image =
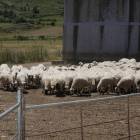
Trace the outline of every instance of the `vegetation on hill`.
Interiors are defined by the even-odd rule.
[[[33,30],[43,28],[47,28],[56,26],[57,27],[62,27],[63,23],[63,16],[64,4],[64,0],[1,0],[0,3],[0,34],[4,34],[19,33],[30,30]]]

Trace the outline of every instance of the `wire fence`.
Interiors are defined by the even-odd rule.
[[[0,51],[0,61],[1,65],[3,63],[22,63],[33,62],[37,62],[50,61],[55,59],[56,60],[60,60],[61,58],[61,50],[59,49],[52,49],[52,50],[45,47],[39,46],[35,46],[31,47],[24,47],[18,48],[20,47],[6,48],[1,48]]]
[[[89,140],[93,139],[95,140],[100,139],[109,140],[107,139],[121,140],[133,138],[139,139],[140,135],[140,129],[139,125],[140,115],[140,111],[136,108],[140,106],[139,101],[140,97],[136,95],[140,95],[140,93],[137,94],[125,95],[115,97],[111,97],[95,99],[75,101],[58,103],[48,104],[44,105],[26,106],[26,109],[36,109],[29,113],[28,114],[29,117],[30,113],[35,115],[36,117],[33,124],[33,131],[27,128],[26,132],[25,137],[30,137],[30,139],[39,138],[39,137],[43,138],[52,139],[74,139]],[[44,108],[47,107],[47,109],[38,111],[37,108]],[[29,121],[27,117],[26,124],[29,128]],[[39,118],[39,124],[37,124],[37,118]],[[46,112],[45,114],[42,112]]]
[[[139,110],[140,104],[139,102],[140,98],[140,93],[111,97],[93,99],[81,100],[65,102],[46,104],[29,106],[25,106],[25,103],[23,94],[23,90],[18,90],[18,94],[21,94],[20,104],[21,109],[18,114],[17,125],[18,130],[22,130],[12,137],[15,138],[17,135],[19,140],[25,140],[25,138],[32,140],[41,138],[42,139],[53,139],[51,140],[59,139],[64,140],[62,139],[89,140],[93,139],[95,140],[102,139],[107,140],[111,139],[118,140],[133,139],[137,140],[140,139],[140,108]],[[9,113],[9,111],[0,114],[0,119]],[[13,110],[13,109],[10,109],[10,113]],[[14,109],[19,105],[18,103]],[[21,135],[18,134],[21,133]]]

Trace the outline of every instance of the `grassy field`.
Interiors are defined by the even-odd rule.
[[[52,28],[48,28],[31,31],[27,31],[22,33],[23,34],[18,34],[0,35],[1,38],[11,39],[15,37],[14,36],[22,35],[23,36],[27,36],[31,39],[24,41],[26,40],[10,40],[8,41],[0,40],[0,64],[5,63],[13,64],[14,62],[15,64],[22,63],[41,62],[46,61],[58,60],[62,60],[62,56],[61,51],[62,53],[63,35],[63,28],[61,27],[56,27]],[[39,36],[41,35],[44,35],[46,39],[44,40],[39,40]]]
[[[62,58],[61,54],[62,50],[63,34],[63,28],[64,0],[9,0],[1,0],[0,3],[0,59],[0,63],[18,63],[37,62],[44,61],[59,60]],[[45,38],[41,38],[42,35]]]
[[[55,60],[62,60],[62,44],[63,40],[30,40],[28,41],[2,41],[0,45],[1,45],[0,50],[0,64],[4,63],[13,64],[26,63],[39,62],[43,62]]]
[[[63,36],[63,27],[53,27],[49,28],[45,28],[36,30],[34,30],[25,31],[21,33],[5,34],[1,34],[0,32],[0,38],[14,38],[14,36],[22,35],[25,36],[33,37],[33,39],[35,39],[39,37],[39,35],[45,35],[47,37],[54,37]]]

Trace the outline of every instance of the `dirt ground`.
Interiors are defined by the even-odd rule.
[[[129,138],[124,138],[127,137],[128,135],[128,103],[127,105],[128,99],[121,99],[105,101],[101,101],[93,103],[89,103],[70,105],[55,107],[44,108],[38,109],[31,109],[25,111],[25,120],[26,140],[82,140],[82,136],[84,140],[115,140],[123,138],[123,140],[129,140]],[[24,94],[25,100],[25,106],[44,104],[70,101],[87,99],[102,98],[106,97],[117,96],[114,92],[108,95],[101,95],[98,93],[92,93],[91,96],[87,96],[67,95],[63,97],[57,97],[54,95],[44,95],[41,88],[37,88],[39,89],[34,89],[26,90],[28,94]],[[17,131],[17,108],[15,110],[0,120],[0,140],[9,140]],[[130,109],[129,114],[130,120],[129,118],[130,128],[130,134],[133,135],[140,133],[140,117],[137,116],[140,115],[140,96],[138,96],[129,98],[129,105]],[[17,92],[12,92],[0,90],[0,113],[2,113],[12,106],[17,103]],[[22,65],[29,68],[34,65],[38,65],[38,63],[34,63],[30,64],[24,64]],[[140,140],[140,136],[135,136],[130,139],[133,140]],[[46,67],[51,66],[51,62],[43,63]],[[81,123],[81,117],[82,118],[82,125]],[[81,124],[83,127],[81,130]],[[81,131],[82,132],[83,130],[83,136]],[[110,121],[110,123],[106,122]]]

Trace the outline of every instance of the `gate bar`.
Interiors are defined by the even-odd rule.
[[[140,95],[140,93],[132,93],[134,94],[124,95],[113,97],[99,98],[95,99],[81,100],[74,101],[64,102],[57,103],[45,104],[40,105],[26,106],[25,109],[33,109],[37,108],[50,107],[56,106],[69,105],[76,104],[85,103],[92,102],[103,101],[117,99],[125,98],[129,97],[136,96]]]
[[[13,140],[19,133],[17,133],[9,140]]]
[[[1,114],[0,115],[0,119],[1,119],[5,116],[11,112],[15,109],[19,107],[21,105],[18,103],[16,104],[12,107],[7,110]]]

